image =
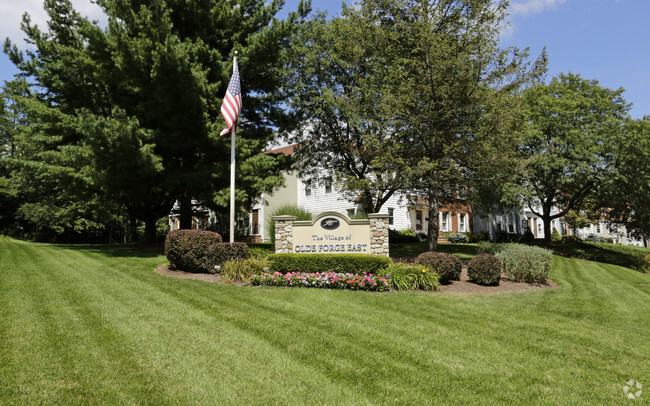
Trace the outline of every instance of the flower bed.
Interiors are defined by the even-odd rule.
[[[363,274],[340,273],[326,272],[308,273],[292,272],[284,274],[278,272],[273,273],[266,273],[259,275],[252,275],[250,279],[251,285],[277,286],[306,287],[310,287],[334,289],[345,289],[375,291],[387,291],[390,287],[390,283],[386,278],[372,274],[361,273]]]

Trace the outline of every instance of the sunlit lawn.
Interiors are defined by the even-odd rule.
[[[399,243],[395,244],[391,244],[390,251],[390,256],[398,258],[411,258],[416,257],[427,249],[427,245],[424,243]],[[477,254],[477,244],[462,244],[440,243],[439,242],[437,251],[449,253],[456,255],[460,260],[468,260]]]
[[[453,296],[441,293],[379,293],[291,288],[269,288],[222,285],[164,277],[152,271],[166,261],[161,255],[140,253],[125,248],[36,244],[0,237],[0,404],[459,404],[536,404],[565,405],[628,404],[622,387],[631,378],[650,386],[649,336],[650,276],[621,267],[556,257],[551,277],[560,285],[560,289],[475,296]],[[465,245],[442,245],[443,249],[471,256],[471,251],[455,251]]]

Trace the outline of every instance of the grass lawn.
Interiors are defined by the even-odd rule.
[[[440,243],[438,245],[438,251],[453,254],[462,260],[468,260],[477,254],[477,248],[478,244],[468,244],[470,243],[462,244]],[[395,258],[416,257],[420,254],[426,251],[426,243],[403,243],[401,244],[391,244],[390,251],[390,256]]]
[[[380,293],[220,285],[163,277],[152,270],[166,261],[161,255],[141,253],[124,248],[39,244],[0,238],[0,404],[439,404],[535,404],[566,405],[627,404],[622,387],[631,378],[646,386],[640,404],[650,399],[650,360],[649,356],[650,290],[650,276],[623,267],[556,257],[551,276],[561,287],[555,290],[470,296],[417,293]]]

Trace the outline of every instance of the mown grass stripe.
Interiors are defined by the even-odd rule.
[[[31,303],[32,308],[0,314],[0,329],[9,326],[10,313],[24,313],[25,320],[39,316],[39,294],[58,307],[48,313],[48,325],[55,326],[51,334],[64,341],[62,348],[39,346],[40,358],[65,360],[60,371],[66,377],[90,376],[78,389],[64,388],[47,391],[35,381],[23,382],[21,403],[64,403],[212,404],[514,404],[616,404],[622,400],[622,384],[633,376],[641,382],[649,375],[643,325],[650,321],[647,312],[638,312],[650,295],[639,282],[650,283],[650,277],[611,266],[556,257],[551,275],[561,285],[558,290],[466,297],[431,294],[377,294],[360,292],[238,287],[167,278],[152,272],[165,258],[115,247],[71,246],[26,243],[0,237],[0,281],[1,303]],[[0,403],[15,403],[19,392],[12,374],[37,375],[17,343],[2,343],[0,353],[17,357],[14,366],[0,365],[0,383],[10,386],[0,390]],[[20,331],[31,342],[44,335],[24,324]],[[46,268],[49,261],[58,264],[45,274],[32,271],[36,267]],[[126,357],[131,363],[113,365]],[[97,369],[96,377],[85,373]]]

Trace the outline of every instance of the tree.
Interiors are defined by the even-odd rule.
[[[323,14],[316,16],[299,30],[294,38],[292,47],[286,50],[286,83],[283,88],[289,100],[288,106],[297,119],[295,126],[285,127],[283,133],[288,140],[301,146],[294,158],[294,167],[310,184],[334,183],[350,201],[360,196],[363,209],[369,213],[379,212],[388,199],[404,186],[403,179],[391,164],[381,158],[391,154],[398,155],[402,145],[394,142],[393,118],[383,112],[386,62],[379,51],[383,45],[379,29],[356,14],[354,9],[344,6],[343,16],[328,21]]]
[[[626,135],[624,139],[624,152],[618,161],[615,175],[604,179],[604,183],[598,196],[600,205],[606,208],[604,212],[609,221],[624,225],[629,234],[647,240],[650,236],[650,214],[648,210],[650,199],[650,116],[646,116],[642,119],[628,121]]]
[[[229,140],[216,136],[224,124],[218,110],[232,70],[231,56],[236,49],[240,51],[239,67],[242,79],[244,106],[238,137],[239,182],[237,196],[240,207],[246,207],[259,192],[280,186],[279,166],[273,157],[261,154],[279,122],[286,119],[274,91],[282,80],[277,69],[279,52],[310,7],[300,3],[299,13],[292,13],[286,22],[273,18],[282,5],[280,1],[267,4],[262,0],[228,2],[216,0],[173,1],[103,0],[97,1],[108,16],[108,28],[104,30],[79,15],[67,0],[47,0],[44,5],[50,19],[46,33],[31,24],[28,16],[23,17],[23,29],[37,50],[23,53],[6,41],[5,50],[24,76],[33,78],[35,89],[30,114],[41,135],[50,137],[49,152],[60,157],[57,162],[75,172],[75,190],[80,198],[98,193],[104,198],[126,207],[132,220],[139,219],[145,222],[147,240],[154,237],[156,219],[168,213],[175,199],[181,202],[181,227],[189,228],[191,224],[191,198],[197,198],[216,209],[224,210],[229,182]],[[270,175],[262,180],[250,181],[250,174],[263,170]]]
[[[526,51],[499,48],[498,41],[506,14],[507,2],[486,0],[443,1],[411,0],[368,0],[357,9],[357,14],[379,26],[386,45],[382,49],[385,60],[390,63],[385,82],[388,86],[384,91],[387,97],[383,112],[394,117],[395,134],[393,141],[406,147],[401,154],[391,157],[402,178],[408,179],[408,189],[427,198],[429,215],[427,245],[429,250],[437,249],[438,213],[443,204],[468,201],[470,190],[479,191],[481,185],[504,175],[514,163],[512,159],[517,140],[516,131],[522,119],[520,92],[523,86],[533,82],[545,69],[545,53],[531,65]]]
[[[568,73],[552,78],[549,84],[539,84],[526,91],[527,120],[521,152],[525,165],[524,174],[515,190],[532,212],[543,220],[545,239],[549,242],[551,235],[551,221],[566,215],[571,211],[578,212],[593,208],[594,194],[608,178],[614,176],[617,163],[624,151],[625,123],[629,106],[623,98],[623,89],[613,90],[601,87],[596,80],[587,80],[576,74]],[[558,213],[551,215],[552,207],[558,207]]]

